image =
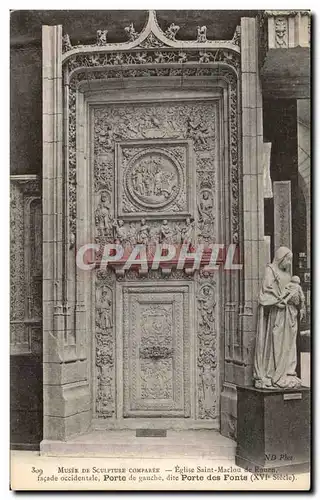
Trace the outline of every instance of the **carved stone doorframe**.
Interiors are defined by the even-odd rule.
[[[76,220],[76,234],[85,234],[89,241],[96,241],[94,208],[97,204],[96,197],[97,190],[112,189],[114,177],[111,171],[107,181],[100,178],[100,169],[93,152],[93,142],[95,150],[97,145],[92,136],[94,111],[108,109],[108,107],[120,105],[128,108],[128,118],[131,106],[148,105],[164,105],[185,106],[189,104],[214,105],[217,110],[216,127],[218,136],[216,158],[214,162],[217,175],[217,191],[219,198],[217,211],[220,215],[220,219],[217,223],[217,239],[223,241],[230,232],[228,216],[226,218],[224,204],[228,202],[221,194],[224,190],[224,186],[229,186],[229,146],[225,145],[226,156],[223,145],[228,141],[228,130],[224,127],[228,120],[228,83],[220,77],[200,77],[186,78],[182,85],[176,77],[166,77],[162,87],[158,81],[145,78],[128,80],[124,82],[114,81],[106,89],[103,81],[93,87],[82,81],[77,98],[77,116],[76,129],[85,131],[78,139],[79,149],[84,152],[78,159],[78,167],[82,177],[94,181],[77,184],[77,196],[83,212],[86,205],[92,209]],[[112,396],[115,404],[104,404],[102,415],[100,390],[94,382],[92,389],[94,404],[92,426],[99,429],[132,427],[143,424],[144,426],[155,425],[155,421],[125,419],[121,418],[121,409],[117,411],[118,418],[114,418],[117,400],[121,400],[122,388],[117,385],[117,394]],[[93,348],[92,370],[97,363],[98,370],[110,363],[114,377],[121,372],[119,357],[122,351],[110,349],[102,355],[104,348],[100,341],[100,333],[97,332],[97,345],[95,345],[93,332],[90,337]],[[216,298],[219,298],[215,307],[215,326],[217,334],[216,346],[219,369],[223,358],[223,326],[224,318],[220,316],[223,310],[224,297],[221,276],[214,276]],[[193,410],[192,417],[183,422],[176,419],[162,418],[156,422],[158,426],[185,428],[219,428],[219,423],[216,419],[212,421],[195,419],[195,410]],[[118,284],[114,278],[113,272],[109,274],[97,272],[97,286],[109,288],[111,301],[116,304],[115,295],[111,290]],[[93,312],[88,332],[96,331],[95,302],[95,285],[92,280],[92,295],[86,299],[86,318]],[[115,326],[121,318],[121,313],[119,317],[113,316],[113,344],[117,345],[119,333]],[[219,373],[216,378],[216,383],[220,386],[223,376]],[[199,290],[205,286],[205,276],[199,282]],[[186,279],[183,272],[178,275],[178,279]],[[110,390],[105,387],[104,392],[110,398]],[[87,282],[84,286],[83,293],[90,288]],[[197,336],[197,328],[193,328],[192,334]],[[192,363],[196,363],[197,357],[194,353]],[[160,280],[155,272],[152,279]],[[99,127],[102,131],[105,126],[103,122]],[[115,380],[111,383],[114,392]],[[193,317],[198,317],[194,310]],[[192,370],[197,372],[197,365]],[[191,163],[194,169],[195,177],[195,164]],[[203,181],[208,182],[205,175]],[[217,401],[217,411],[220,406]],[[180,141],[176,139],[173,144]],[[198,392],[193,388],[193,393]],[[147,140],[142,144],[148,144]],[[140,89],[144,90],[143,95]]]
[[[228,229],[223,243],[240,242],[242,250],[257,244],[257,253],[250,252],[251,262],[256,265],[253,278],[259,280],[259,268],[262,264],[260,237],[263,243],[263,225],[256,226],[257,218],[263,221],[263,193],[260,202],[259,189],[263,189],[262,173],[260,178],[257,149],[262,139],[257,101],[259,92],[250,98],[249,78],[258,82],[256,20],[243,18],[241,22],[242,57],[240,66],[240,37],[238,28],[232,41],[207,41],[205,33],[199,33],[196,41],[179,41],[174,38],[178,28],[172,24],[164,34],[158,25],[152,10],[145,28],[139,35],[132,25],[126,29],[130,40],[126,43],[108,45],[105,32],[98,35],[96,45],[72,47],[68,35],[62,36],[62,26],[43,26],[43,221],[48,243],[44,260],[43,292],[44,368],[44,449],[46,440],[64,440],[73,435],[87,430],[92,423],[93,407],[91,384],[93,369],[90,358],[90,337],[92,330],[92,319],[89,312],[91,292],[88,276],[75,267],[75,253],[77,248],[91,237],[89,222],[93,216],[89,197],[92,187],[92,180],[83,165],[88,163],[84,146],[88,141],[88,127],[81,126],[88,118],[88,103],[101,86],[106,89],[129,87],[131,83],[145,80],[150,89],[150,81],[155,80],[165,87],[170,77],[178,87],[187,87],[197,81],[204,88],[212,86],[212,77],[222,90],[223,109],[227,111],[223,123],[226,135],[224,161],[227,166],[224,179],[226,218]],[[223,286],[225,290],[225,345],[222,349],[228,374],[224,379],[230,384],[237,382],[238,365],[245,368],[245,374],[250,372],[252,344],[248,345],[244,332],[253,333],[253,284],[249,266],[245,266],[242,276],[244,287],[239,286],[239,277],[225,276]],[[250,184],[256,194],[249,211],[240,198]],[[241,107],[242,119],[243,172],[248,171],[248,179],[241,175]],[[246,217],[245,212],[249,212],[249,220],[243,226],[241,214]],[[252,109],[250,99],[255,101],[255,118]],[[256,240],[252,235],[258,226],[258,234]],[[238,323],[239,309],[243,319]],[[255,57],[247,56],[252,49]],[[242,98],[240,102],[240,88],[242,84]]]

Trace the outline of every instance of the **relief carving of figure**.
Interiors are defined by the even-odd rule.
[[[214,371],[210,365],[204,364],[201,370],[201,377],[203,392],[203,408],[206,413],[213,411],[214,413],[214,408],[212,408],[213,403],[215,399],[215,375]]]
[[[135,191],[141,195],[144,195],[145,193],[145,188],[143,174],[144,174],[144,170],[141,166],[139,169],[139,167],[135,170],[133,178],[133,184]]]
[[[199,215],[199,222],[200,234],[205,238],[212,237],[214,226],[214,219],[213,208],[214,208],[212,195],[209,189],[207,189],[202,191],[200,195],[200,200],[198,205]]]
[[[169,225],[167,220],[163,220],[163,222],[160,228],[159,238],[159,242],[161,243],[165,243],[169,244],[173,243],[173,241],[174,233],[172,229]]]
[[[108,194],[106,191],[102,191],[100,201],[97,208],[95,212],[95,222],[98,229],[99,236],[103,236],[107,235],[110,230],[110,214]]]
[[[198,297],[199,306],[201,315],[199,325],[208,329],[211,330],[213,325],[214,317],[213,319],[214,308],[216,304],[214,290],[212,286],[208,285],[204,285],[200,290]]]
[[[98,140],[99,146],[103,147],[105,149],[112,149],[113,145],[112,139],[113,135],[112,130],[112,126],[109,124],[105,124],[99,131]]]
[[[193,222],[189,216],[186,220],[186,225],[182,227],[181,232],[181,236],[182,242],[183,244],[187,244],[190,246],[194,241],[194,228],[195,230],[194,224],[194,220]]]
[[[202,194],[200,202],[200,213],[202,220],[208,219],[212,219],[213,207],[213,202],[212,197],[209,191],[205,190]]]
[[[137,241],[138,243],[147,245],[147,244],[149,240],[150,232],[150,228],[145,219],[144,218],[141,220],[141,224],[139,230],[138,228]]]
[[[156,195],[161,194],[162,186],[162,172],[159,167],[158,169],[157,167],[154,178],[154,194]]]
[[[129,225],[129,231],[128,229],[127,239],[128,241],[131,245],[135,245],[137,242],[137,233],[136,229],[135,224],[132,220]]]
[[[101,298],[97,306],[98,314],[97,319],[98,317],[98,325],[101,330],[105,330],[113,327],[113,323],[112,314],[112,301],[110,297],[110,292],[108,288],[102,288]]]
[[[188,115],[187,122],[187,135],[194,140],[196,146],[201,146],[199,147],[206,145],[206,139],[210,134],[208,129],[206,125],[205,124],[201,124],[200,119],[196,119],[194,120],[189,116]]]
[[[176,189],[177,178],[175,173],[162,168],[160,158],[145,158],[136,165],[132,173],[132,186],[135,194],[144,200],[152,203],[161,201],[161,197],[164,200],[168,199],[170,196]]]
[[[117,244],[125,243],[127,239],[127,233],[126,229],[124,225],[124,221],[122,220],[116,221],[118,220],[114,220],[113,222],[114,234],[114,239]]]
[[[304,296],[297,277],[291,277],[292,252],[287,247],[280,247],[275,253],[273,262],[266,267],[265,274],[259,296],[258,320],[253,374],[255,387],[270,389],[274,388],[280,389],[297,388],[301,386],[301,380],[297,377],[296,370],[297,359],[296,340],[298,325],[298,314],[301,320],[305,314]]]

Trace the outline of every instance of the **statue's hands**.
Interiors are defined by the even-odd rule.
[[[302,321],[306,316],[306,311],[305,307],[302,307],[300,311],[300,320]]]
[[[285,304],[280,302],[280,303],[277,304],[277,307],[281,309],[284,309],[285,308]]]

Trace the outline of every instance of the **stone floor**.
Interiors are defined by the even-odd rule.
[[[41,454],[51,456],[76,456],[83,455],[88,456],[119,457],[161,458],[162,457],[179,458],[183,457],[194,458],[208,458],[234,460],[236,443],[232,440],[222,436],[219,432],[210,430],[167,431],[167,437],[136,437],[136,432],[133,430],[111,430],[109,431],[96,431],[75,437],[67,442],[55,441],[43,441],[41,444]]]

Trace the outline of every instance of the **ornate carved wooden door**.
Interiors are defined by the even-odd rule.
[[[143,425],[151,425],[152,419],[161,419],[161,426],[206,427],[218,427],[219,403],[219,348],[217,338],[220,305],[217,301],[218,275],[206,273],[203,269],[191,273],[183,269],[153,269],[151,264],[148,270],[98,270],[96,274],[96,415],[108,425],[130,427],[141,426],[141,419],[149,418]],[[213,94],[206,93],[203,99],[200,94],[181,93],[178,99],[173,99],[170,91],[163,91],[148,98],[93,106],[91,119],[94,135],[94,168],[96,241],[100,243],[118,242],[131,251],[135,244],[150,246],[161,243],[173,244],[177,249],[184,241],[192,242],[193,246],[216,242],[219,230],[219,210],[221,202],[219,192],[219,102]]]

